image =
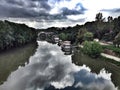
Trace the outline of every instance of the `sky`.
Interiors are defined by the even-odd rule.
[[[7,19],[8,20],[18,23],[24,23],[31,27],[38,28],[42,29],[40,28],[56,27],[62,27],[73,26],[77,24],[83,24],[88,21],[92,21],[95,20],[95,17],[97,13],[102,12],[104,17],[113,16],[114,18],[119,16],[120,14],[120,4],[119,6],[120,0],[0,0],[0,19],[3,20]]]

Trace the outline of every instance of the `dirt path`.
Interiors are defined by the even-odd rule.
[[[111,59],[116,60],[114,61],[120,62],[120,58],[110,55],[103,53],[101,53],[101,56]]]

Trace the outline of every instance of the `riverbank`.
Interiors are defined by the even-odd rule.
[[[29,43],[31,44],[27,44],[23,46],[11,49],[7,51],[1,52],[0,55],[0,84],[2,84],[6,79],[12,71],[16,70],[18,67],[19,66],[23,66],[25,63],[26,62],[28,61],[30,56],[33,55],[36,49],[36,44],[34,43]]]
[[[120,58],[116,56],[111,55],[113,54],[108,54],[103,52],[100,54],[100,57],[102,57],[110,62],[114,63],[112,62],[114,62],[115,65],[117,63],[118,66],[120,66]],[[82,49],[84,46],[82,45],[77,46]],[[104,45],[105,45],[105,44],[104,43]],[[102,47],[103,47],[103,46],[102,45]],[[108,51],[109,51],[109,50],[108,49]]]

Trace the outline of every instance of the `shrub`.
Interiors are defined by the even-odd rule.
[[[102,48],[100,44],[98,42],[92,41],[85,41],[83,45],[84,45],[83,50],[84,53],[92,57],[96,57],[95,58],[99,56],[100,56],[101,51],[102,53]]]

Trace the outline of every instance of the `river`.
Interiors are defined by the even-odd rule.
[[[118,90],[117,88],[112,81],[111,75],[113,74],[110,71],[109,73],[104,69],[103,68],[105,67],[98,68],[97,64],[96,63],[100,63],[94,60],[94,63],[91,64],[89,63],[85,65],[84,60],[82,61],[83,57],[75,57],[76,62],[79,61],[79,66],[73,63],[72,62],[72,56],[70,55],[64,55],[64,54],[59,46],[55,44],[51,44],[47,42],[44,42],[38,41],[38,47],[34,55],[29,58],[29,63],[24,66],[19,66],[19,68],[11,73],[5,82],[0,86],[0,90]],[[94,71],[93,68],[96,70],[97,69],[98,69],[97,72],[92,72]],[[112,68],[115,70],[117,70],[116,66]],[[90,59],[88,58],[87,58],[88,60]],[[85,60],[86,62],[88,61],[86,60]],[[97,65],[95,66],[94,64],[95,64]],[[92,68],[90,66],[94,67]]]

